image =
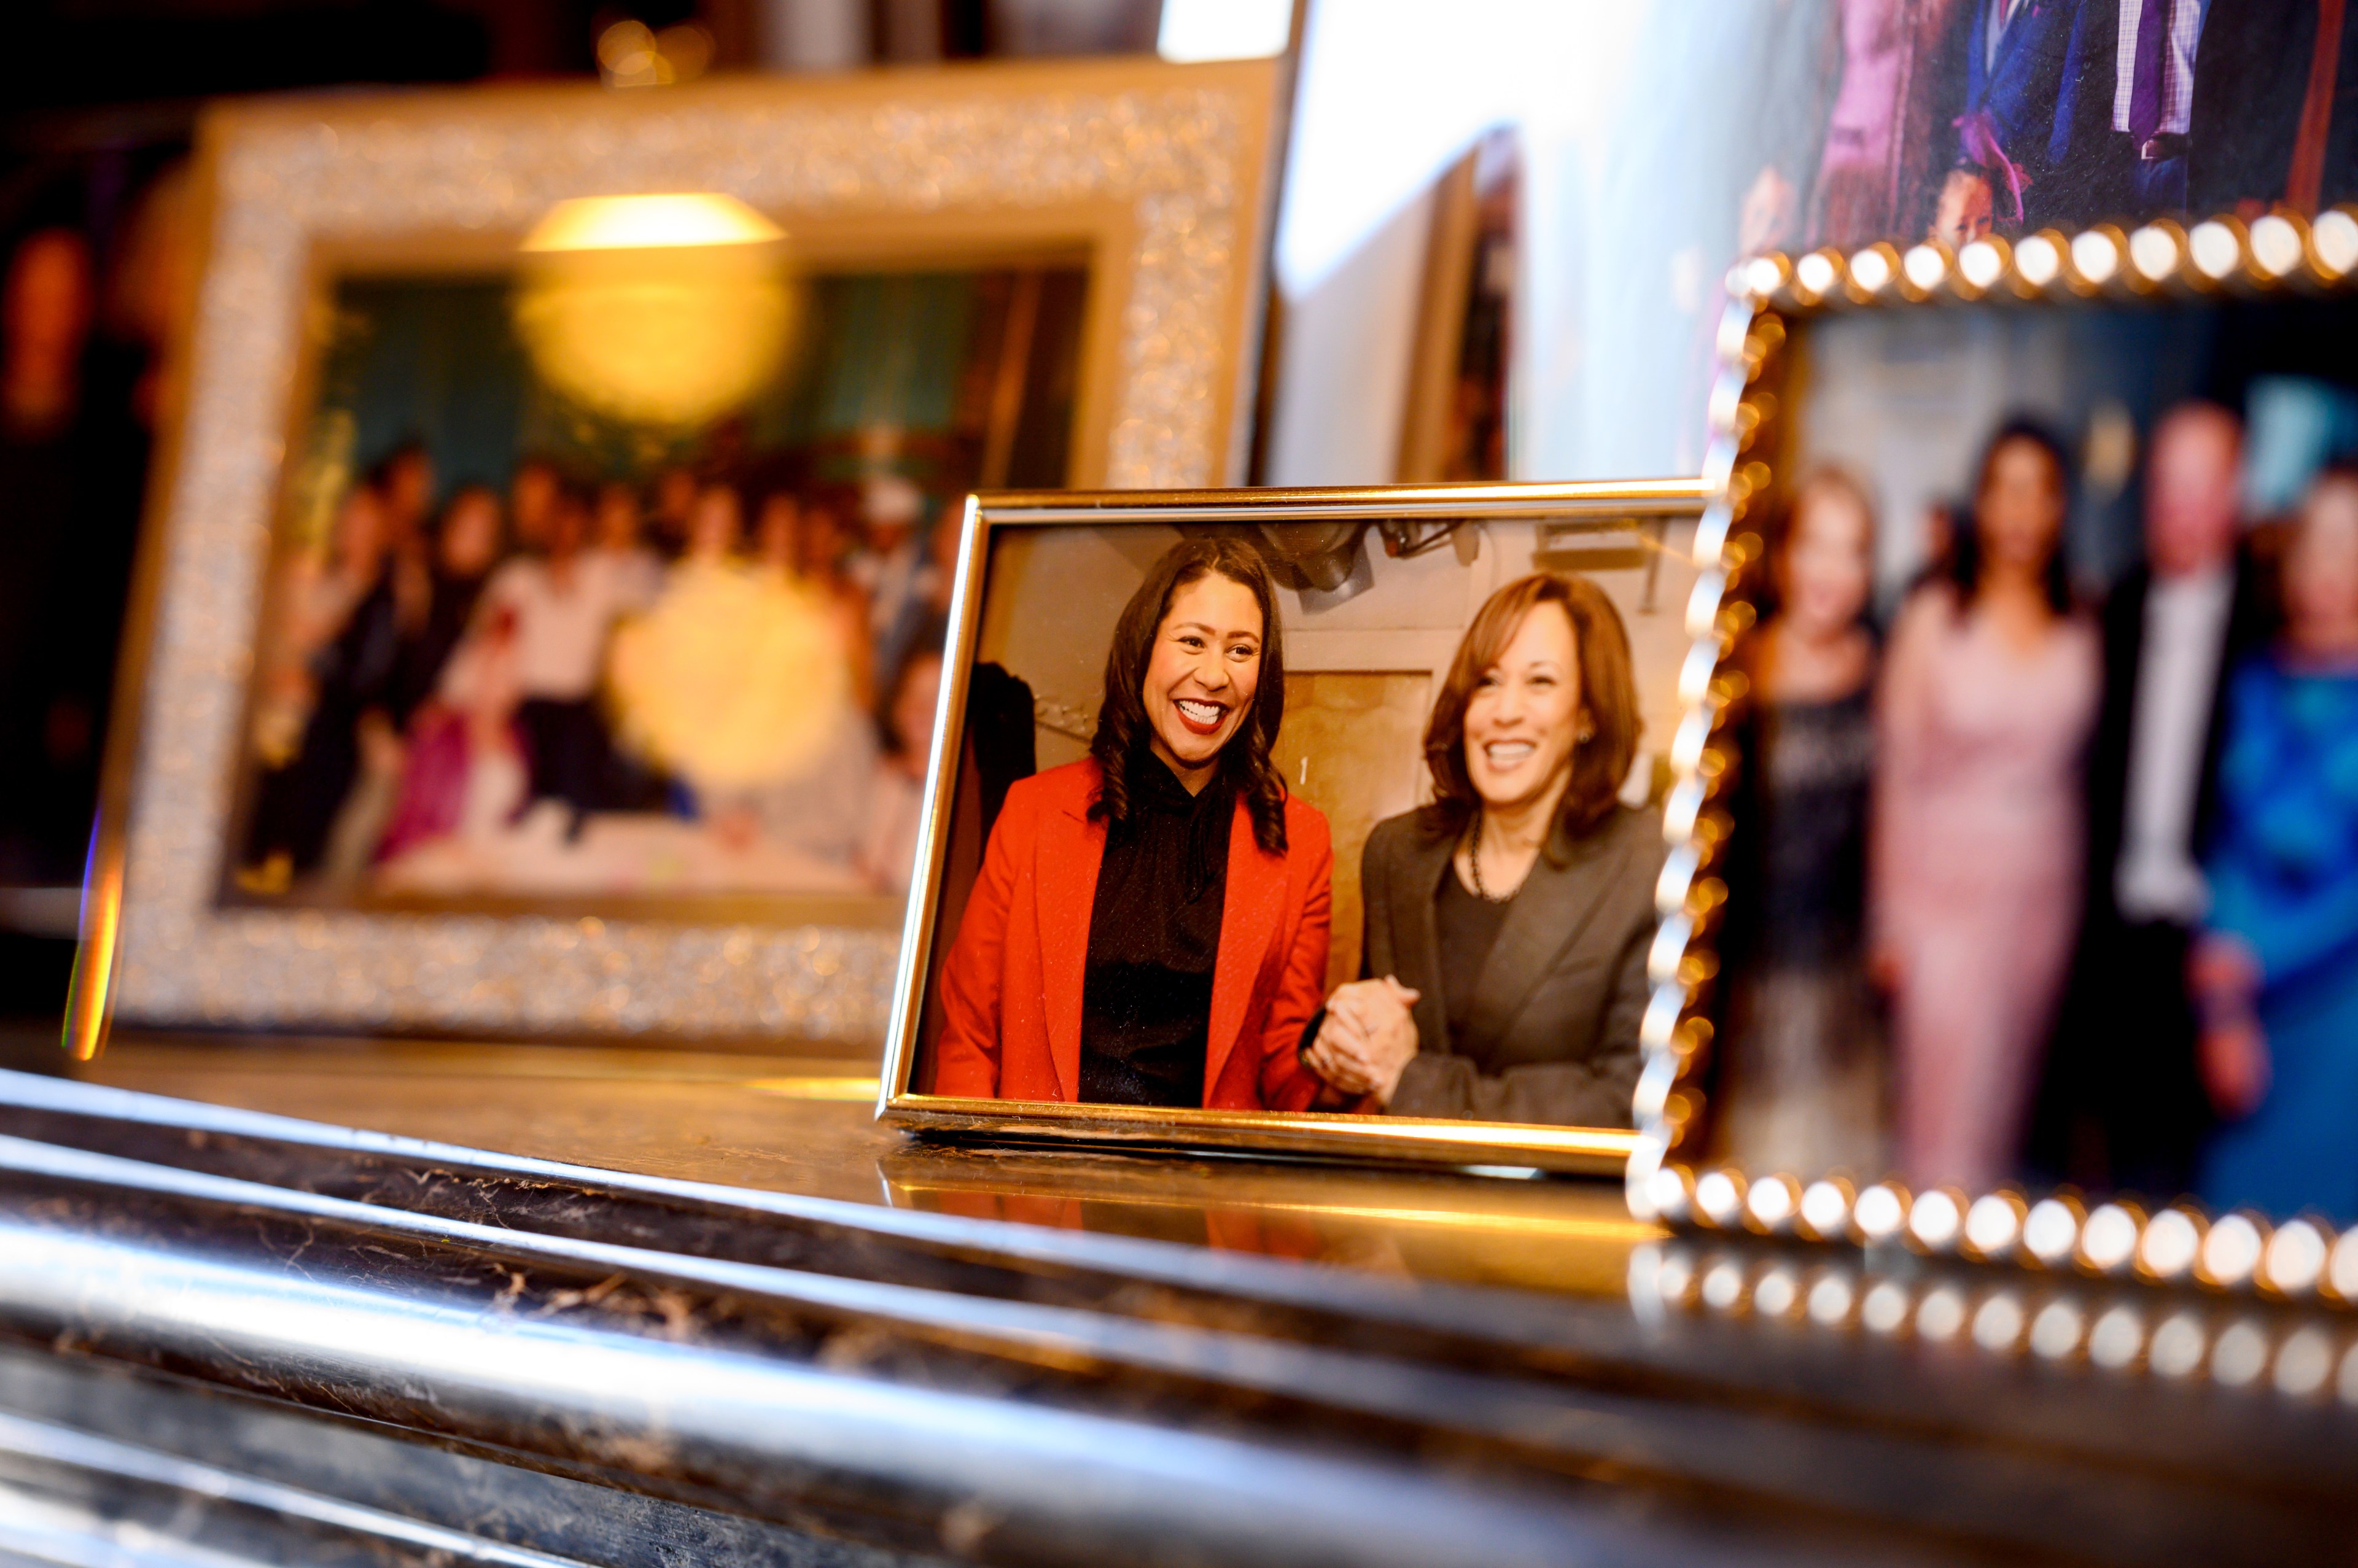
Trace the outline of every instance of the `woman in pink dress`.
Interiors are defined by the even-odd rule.
[[[2078,772],[2099,698],[2102,652],[2094,626],[2071,607],[2059,556],[2070,473],[2061,446],[2039,426],[2017,420],[2001,428],[1984,453],[1969,528],[1960,532],[1950,576],[1916,592],[1895,624],[1879,695],[1873,896],[1876,970],[1892,995],[1897,1078],[1896,1145],[1903,1175],[1919,1188],[1949,1184],[1983,1192],[2014,1173],[2039,1054],[2057,1004],[2078,920],[2083,829]]]

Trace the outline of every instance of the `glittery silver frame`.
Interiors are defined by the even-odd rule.
[[[1099,258],[1092,287],[1116,287],[1104,406],[1077,419],[1076,478],[1116,487],[1195,488],[1231,478],[1241,451],[1239,391],[1253,366],[1271,174],[1276,61],[1185,66],[1123,61],[881,72],[831,80],[744,80],[629,93],[567,87],[300,100],[215,110],[200,135],[204,265],[185,343],[178,423],[154,485],[67,1042],[77,1055],[95,1054],[111,1022],[229,1029],[719,1039],[791,1035],[873,1044],[884,1031],[897,945],[889,929],[501,914],[400,914],[224,905],[219,895],[246,695],[314,271],[323,252],[520,234],[556,200],[599,194],[711,189],[785,216],[794,231],[925,222],[987,234],[995,214],[1034,237],[1068,226]]]

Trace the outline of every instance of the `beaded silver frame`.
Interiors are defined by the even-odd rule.
[[[1833,1246],[1887,1249],[2103,1279],[2358,1305],[2358,1226],[2342,1231],[2320,1216],[2211,1215],[2190,1197],[2148,1211],[2127,1199],[2090,1201],[2071,1193],[1909,1191],[1904,1183],[1699,1166],[1705,1108],[1698,1082],[1713,1033],[1704,1008],[1718,966],[1711,940],[1728,890],[1712,872],[1725,847],[1725,818],[1714,809],[1730,760],[1719,720],[1736,692],[1722,663],[1749,615],[1727,592],[1757,555],[1758,537],[1736,531],[1779,481],[1770,457],[1775,384],[1792,332],[1827,312],[2015,301],[2180,300],[2349,292],[2358,281],[2358,209],[2335,208],[2310,221],[2296,213],[2082,230],[1979,239],[1955,251],[1936,243],[1756,257],[1734,268],[1719,330],[1704,481],[1711,503],[1694,543],[1701,575],[1686,614],[1695,642],[1682,678],[1691,708],[1672,754],[1679,775],[1666,816],[1671,852],[1658,894],[1664,923],[1651,956],[1655,993],[1642,1038],[1646,1059],[1634,1106],[1639,1134],[1625,1178],[1632,1215],[1679,1229],[1797,1238]],[[2344,1379],[2358,1399],[2358,1360]],[[2283,1373],[2305,1391],[2317,1379]]]

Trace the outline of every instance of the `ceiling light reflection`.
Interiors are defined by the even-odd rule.
[[[2265,1370],[2268,1360],[2268,1341],[2263,1330],[2250,1320],[2238,1320],[2221,1333],[2212,1351],[2212,1375],[2216,1383],[2236,1389],[2253,1382]]]
[[[521,248],[528,254],[558,252],[773,243],[785,240],[784,231],[741,200],[724,194],[704,192],[622,195],[575,199],[557,202],[525,238]]]
[[[1861,1308],[1861,1323],[1871,1331],[1879,1335],[1888,1335],[1897,1331],[1906,1320],[1909,1296],[1905,1289],[1894,1281],[1884,1281],[1877,1283],[1867,1292]]]
[[[2089,1335],[2088,1351],[2091,1361],[2101,1368],[2115,1371],[2127,1367],[2135,1361],[2144,1346],[2143,1321],[2136,1310],[2120,1304],[2106,1311],[2099,1317]]]
[[[2070,1356],[2078,1347],[2083,1325],[2083,1317],[2078,1307],[2069,1301],[2059,1300],[2048,1303],[2032,1322],[2029,1338],[2030,1349],[2044,1360],[2060,1360]]]
[[[2025,1317],[2019,1299],[2011,1292],[2002,1291],[1990,1295],[1974,1315],[1972,1332],[1976,1344],[1993,1354],[2011,1351],[2023,1332]]]
[[[2279,1346],[2276,1354],[2274,1380],[2277,1390],[2291,1399],[2309,1399],[2321,1390],[2333,1369],[2333,1342],[2320,1329],[2313,1325],[2297,1330]]]
[[[1807,1313],[1812,1321],[1823,1326],[1833,1327],[1843,1324],[1852,1309],[1855,1292],[1848,1276],[1839,1273],[1830,1273],[1816,1281],[1807,1298]]]
[[[2199,1369],[2208,1345],[2199,1318],[2190,1312],[2180,1312],[2164,1322],[2154,1331],[2148,1354],[2148,1363],[2154,1372],[2165,1378],[2182,1379]]]
[[[541,373],[557,391],[592,411],[634,424],[682,429],[703,425],[741,406],[780,370],[799,316],[799,299],[787,273],[784,231],[741,200],[713,192],[591,197],[557,203],[524,241],[522,280],[513,307],[517,329]]]

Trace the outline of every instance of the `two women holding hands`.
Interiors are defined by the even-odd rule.
[[[936,1093],[946,1096],[1240,1109],[1325,1109],[1555,1124],[1628,1125],[1662,839],[1651,816],[1618,805],[1639,726],[1628,639],[1610,600],[1585,579],[1536,573],[1493,593],[1462,642],[1425,735],[1433,804],[1377,825],[1365,848],[1363,974],[1320,1006],[1328,952],[1332,853],[1325,818],[1289,792],[1271,759],[1285,699],[1277,598],[1261,557],[1241,539],[1184,540],[1152,569],[1117,622],[1090,758],[1022,781],[1009,793],[942,976]]]

